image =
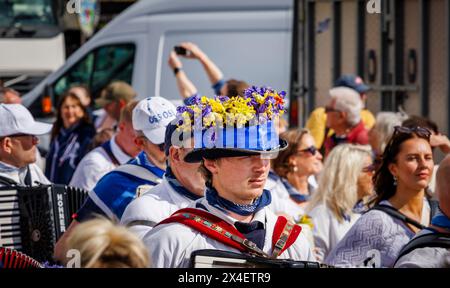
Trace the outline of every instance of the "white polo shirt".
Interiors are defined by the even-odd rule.
[[[241,253],[237,250],[210,238],[199,232],[179,223],[168,223],[156,227],[144,235],[143,241],[149,251],[152,267],[163,268],[177,267],[181,268],[189,266],[191,253],[201,249],[214,249]],[[300,233],[296,241],[277,258],[282,259],[288,259],[308,261],[315,261],[311,247],[303,233]],[[272,236],[277,217],[271,210],[266,207],[257,212],[251,221],[259,221],[263,223],[266,230],[263,251],[267,253],[271,254],[272,250]],[[209,212],[233,225],[237,220],[225,214],[218,209],[210,205],[204,197],[192,203],[191,207],[195,208],[197,203],[203,205]]]
[[[0,175],[4,177],[8,178],[22,185],[25,183],[25,178],[27,174],[27,167],[19,168],[0,161]],[[33,163],[28,165],[29,169],[30,169],[32,186],[36,186],[38,184],[34,182],[45,184],[50,184],[50,181],[46,177],[42,171],[37,164]],[[0,182],[0,186],[3,186]]]
[[[78,165],[74,173],[69,185],[90,191],[94,188],[98,181],[107,173],[115,169],[116,167],[104,149],[100,145],[84,156]],[[114,135],[110,142],[112,152],[120,164],[123,164],[129,161],[131,157],[121,150],[115,141],[115,137]]]
[[[318,261],[322,262],[327,257],[329,253],[345,235],[360,216],[360,214],[352,214],[349,219],[339,222],[331,210],[324,204],[319,204],[312,209],[308,214],[312,218],[313,224],[313,233],[315,248],[315,253]]]
[[[173,213],[180,209],[185,208],[195,202],[175,191],[164,176],[161,183],[153,187],[146,192],[142,196],[135,199],[126,207],[121,219],[121,224],[126,225],[132,224],[129,229],[141,238],[154,227],[152,226],[169,217]],[[145,221],[145,224],[141,222],[140,224],[133,221]]]
[[[305,212],[303,208],[299,206],[296,202],[291,199],[289,193],[280,179],[275,180],[269,177],[268,176],[264,189],[270,190],[272,199],[271,203],[268,207],[276,214],[282,213],[291,216],[297,222]],[[318,185],[315,176],[312,175],[308,177],[308,184],[315,190]]]

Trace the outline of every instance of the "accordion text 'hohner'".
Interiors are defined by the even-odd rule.
[[[0,247],[4,247],[18,250],[34,258],[38,261],[50,261],[52,257],[54,245],[61,235],[65,232],[71,221],[72,215],[80,208],[87,196],[87,191],[80,189],[63,185],[55,185],[44,185],[33,187],[12,186],[0,187]]]

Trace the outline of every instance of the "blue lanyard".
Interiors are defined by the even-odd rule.
[[[144,151],[143,151],[139,153],[139,154],[135,159],[138,165],[143,167],[150,171],[151,172],[159,178],[162,178],[165,172],[165,171],[156,166],[149,160]]]
[[[432,218],[431,223],[432,225],[437,226],[443,228],[450,229],[450,220],[439,208],[435,216]]]

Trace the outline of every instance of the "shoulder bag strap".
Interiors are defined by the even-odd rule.
[[[411,241],[402,248],[397,258],[396,262],[402,257],[416,249],[428,247],[438,247],[450,249],[450,234],[441,233],[433,230],[433,233],[429,234],[422,235],[412,239]]]
[[[423,229],[427,227],[425,226],[413,219],[405,215],[399,211],[395,208],[387,205],[379,204],[375,206],[371,209],[382,211],[391,216],[392,217],[399,219],[404,222],[413,225],[418,228]]]

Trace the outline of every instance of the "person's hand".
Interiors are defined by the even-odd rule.
[[[168,63],[171,68],[173,69],[178,68],[182,68],[182,64],[176,53],[173,51],[171,51],[169,57]]]
[[[437,147],[443,152],[447,154],[448,153],[450,153],[450,141],[446,135],[440,134],[434,134],[436,135],[431,135],[430,140],[430,145],[433,147]]]
[[[206,55],[197,45],[191,42],[182,42],[184,43],[180,43],[180,46],[184,48],[188,51],[187,54],[188,55],[180,55],[180,56],[193,59],[200,59]]]

